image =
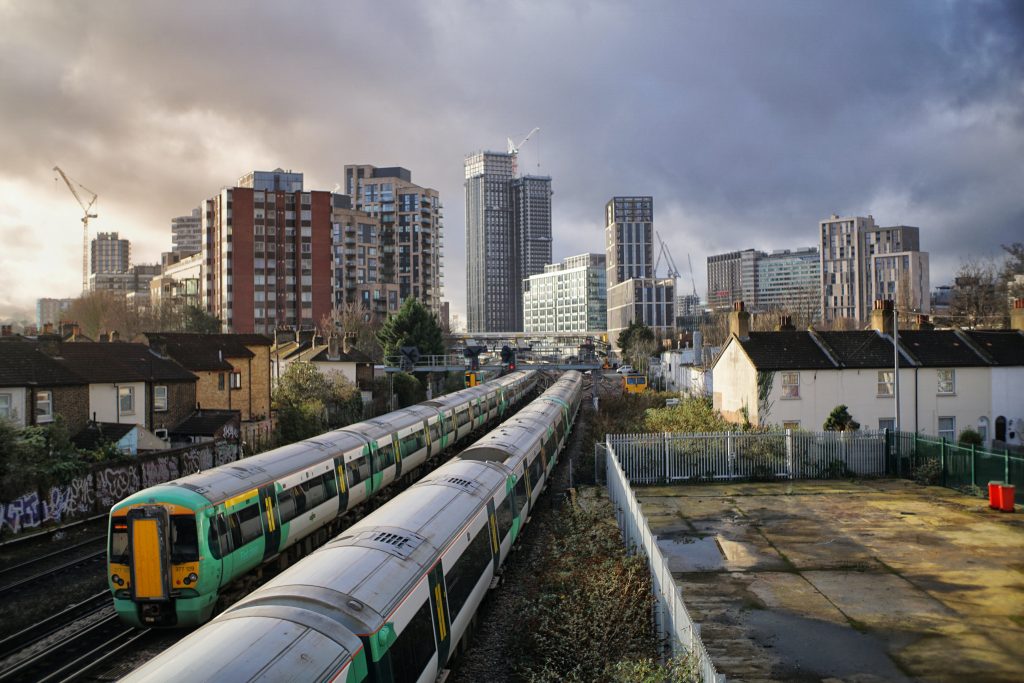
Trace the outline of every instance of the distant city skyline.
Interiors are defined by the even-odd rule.
[[[99,196],[89,231],[130,233],[134,262],[150,264],[171,248],[170,223],[251,168],[301,168],[308,187],[327,191],[343,181],[344,165],[369,161],[415,169],[418,183],[437,190],[445,207],[445,291],[453,315],[465,316],[463,158],[468,149],[498,148],[540,126],[520,154],[520,173],[555,178],[552,260],[603,248],[601,207],[610,195],[645,193],[657,199],[660,232],[683,271],[681,291],[689,291],[688,253],[703,284],[707,255],[747,248],[766,250],[813,243],[823,216],[886,216],[886,223],[921,226],[933,287],[951,281],[962,258],[999,256],[1000,246],[1024,236],[1023,166],[1024,4],[1018,2],[850,3],[653,3],[644,12],[610,2],[572,5],[514,2],[497,5],[457,2],[374,4],[293,8],[258,2],[241,15],[232,7],[196,3],[11,3],[0,9],[5,41],[0,60],[11,77],[0,84],[0,154],[0,318],[34,319],[36,298],[77,296],[81,287],[81,211],[65,185],[53,181],[54,164]],[[250,68],[252,39],[270,25],[278,38],[262,47],[261,68]],[[606,49],[623,31],[645,37],[626,54]],[[386,33],[391,47],[383,53],[375,47]],[[504,53],[491,49],[498,43],[517,46]]]

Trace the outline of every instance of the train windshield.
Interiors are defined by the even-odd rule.
[[[198,537],[196,519],[193,515],[175,515],[170,518],[171,534],[171,563],[195,562],[199,560]]]
[[[112,521],[110,540],[110,562],[113,564],[129,564],[127,520],[122,517]]]

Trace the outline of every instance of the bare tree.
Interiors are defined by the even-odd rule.
[[[371,313],[363,309],[356,303],[347,303],[337,306],[321,319],[319,326],[320,332],[325,339],[329,337],[332,331],[338,331],[342,337],[347,336],[353,340],[354,347],[376,361],[382,359],[383,353],[376,335],[382,323]]]
[[[990,260],[969,259],[962,263],[955,278],[950,307],[950,316],[956,324],[968,328],[1005,326],[1008,315],[1006,282],[1001,275],[998,264]]]

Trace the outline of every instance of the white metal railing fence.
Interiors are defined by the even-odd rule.
[[[607,435],[607,445],[613,447],[629,482],[650,484],[689,480],[707,481],[739,479],[811,479],[856,476],[882,476],[886,474],[886,439],[884,431],[828,432],[811,432],[787,430],[780,432],[660,433]]]
[[[718,673],[700,637],[699,625],[692,620],[669,568],[668,562],[657,545],[657,537],[651,533],[649,526],[616,455],[615,448],[608,436],[606,440],[606,461],[607,489],[615,510],[618,524],[628,547],[640,549],[646,554],[651,575],[656,604],[656,623],[660,635],[671,644],[673,655],[690,655],[694,660],[696,669],[703,683],[724,683],[726,677]]]

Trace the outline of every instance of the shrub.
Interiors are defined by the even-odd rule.
[[[824,431],[855,431],[860,428],[860,424],[854,420],[845,404],[840,404],[834,408],[824,422],[823,427]]]
[[[983,440],[981,434],[973,429],[969,428],[962,431],[959,436],[958,441],[960,445],[979,447],[983,445]]]
[[[915,468],[913,475],[914,480],[919,484],[924,485],[936,485],[940,483],[943,471],[942,465],[938,459],[928,459]]]

